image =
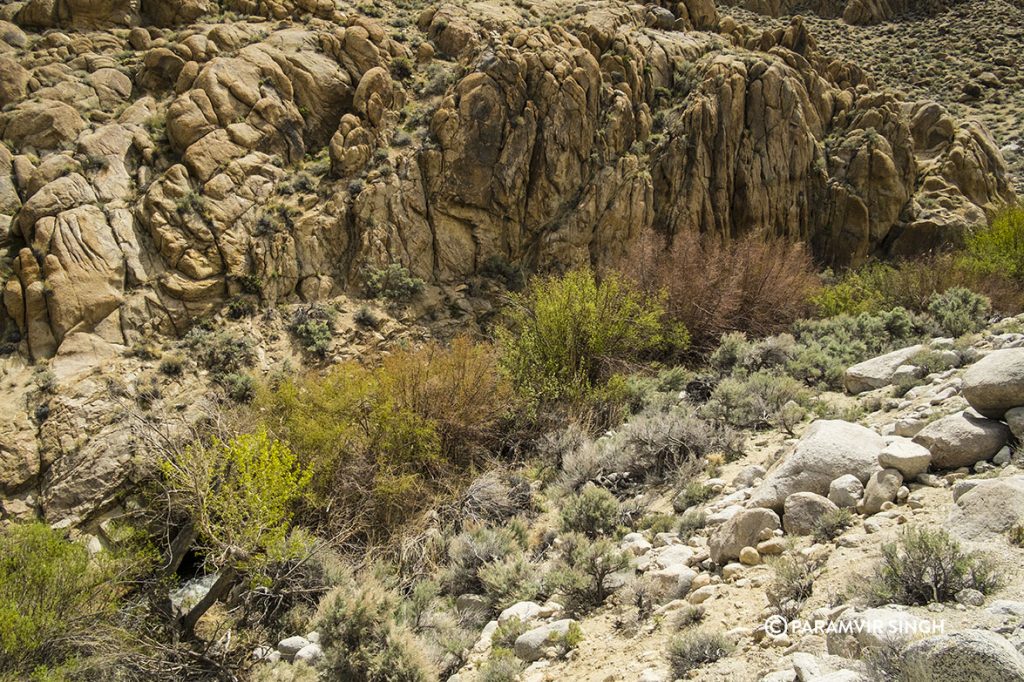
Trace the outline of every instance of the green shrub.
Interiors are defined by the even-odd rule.
[[[788,620],[792,620],[798,616],[804,604],[812,596],[815,579],[820,575],[821,563],[800,555],[782,557],[772,562],[773,577],[766,590],[769,606],[774,613],[782,616]]]
[[[398,595],[382,586],[377,580],[363,576],[357,583],[336,589],[323,599],[315,625],[321,636],[324,658],[321,665],[333,679],[351,680],[355,682],[425,682],[437,680],[421,643],[407,627],[399,623],[396,617],[399,600]]]
[[[762,370],[748,375],[742,373],[722,379],[715,388],[704,410],[710,415],[721,418],[730,425],[742,428],[778,427],[788,431],[803,418],[805,413],[800,404],[808,402],[807,392],[801,383],[792,377],[767,370]]]
[[[524,665],[508,648],[498,648],[493,650],[491,654],[480,668],[476,680],[480,682],[517,682]]]
[[[953,337],[958,337],[981,330],[991,312],[991,305],[989,299],[962,287],[957,287],[940,294],[935,294],[929,302],[928,311],[936,321],[943,333]]]
[[[675,516],[668,514],[655,513],[645,515],[641,520],[638,526],[639,529],[648,530],[653,534],[673,532],[677,526],[677,520]]]
[[[591,540],[583,535],[574,533],[562,537],[561,564],[550,575],[551,588],[565,597],[565,606],[570,612],[578,614],[602,604],[610,592],[608,578],[613,574],[629,567],[629,557],[618,549],[612,541],[605,539]]]
[[[999,584],[999,579],[990,561],[983,557],[965,552],[957,541],[944,530],[911,527],[903,531],[897,541],[882,546],[882,559],[868,588],[869,598],[876,603],[895,603],[914,605],[951,601],[960,590],[967,588],[975,589],[985,594],[992,592]]]
[[[612,493],[603,488],[588,484],[577,494],[570,496],[566,501],[561,511],[561,526],[563,531],[583,533],[590,538],[614,533],[620,527],[621,510],[619,502]]]
[[[167,355],[162,358],[159,367],[159,371],[163,374],[170,377],[179,377],[183,373],[184,359],[179,355],[175,354],[173,355]]]
[[[707,520],[707,516],[705,512],[697,509],[687,509],[681,513],[678,529],[679,536],[683,538],[688,538],[706,526]]]
[[[483,564],[476,573],[484,592],[494,610],[502,610],[518,602],[535,600],[541,592],[542,586],[537,577],[537,570],[520,552]]]
[[[526,395],[541,400],[584,399],[613,376],[615,363],[684,348],[687,342],[686,331],[667,323],[661,301],[656,297],[641,293],[621,276],[612,274],[599,281],[589,269],[571,271],[561,278],[553,277],[535,280],[524,293],[513,295],[498,336],[502,350],[502,363],[515,385]]]
[[[472,525],[453,539],[448,549],[448,565],[444,581],[447,588],[452,594],[472,593],[484,590],[484,584],[481,579],[480,572],[486,565],[521,555],[525,546],[525,530],[519,523],[500,527],[492,527],[481,525]]]
[[[1024,523],[1017,523],[1008,530],[1008,539],[1011,544],[1017,547],[1024,547]]]
[[[689,628],[701,622],[704,617],[706,612],[704,607],[700,605],[687,604],[677,611],[674,620],[674,625],[677,629],[681,630]]]
[[[498,625],[492,636],[492,645],[499,649],[511,649],[514,645],[516,639],[530,629],[530,625],[517,617],[513,617]]]
[[[420,279],[412,275],[408,269],[398,264],[390,264],[381,268],[369,267],[366,272],[364,284],[367,295],[372,298],[383,298],[396,303],[405,302],[411,300],[423,290],[425,283]]]
[[[290,329],[300,341],[307,352],[319,358],[325,358],[333,340],[334,332],[334,311],[331,307],[314,304],[294,311],[289,327]]]
[[[686,678],[690,672],[702,666],[719,660],[729,655],[735,647],[723,633],[700,630],[694,630],[677,636],[670,641],[668,647],[668,656],[672,675],[676,678]]]
[[[674,510],[678,513],[683,513],[690,509],[707,501],[714,496],[714,491],[710,486],[698,481],[689,481],[679,493],[677,493],[672,502]]]
[[[816,541],[821,542],[827,542],[832,540],[840,535],[853,524],[854,520],[853,514],[848,508],[838,508],[840,509],[831,510],[822,515],[814,524],[813,535]]]
[[[251,340],[229,331],[216,332],[197,326],[185,336],[184,345],[193,351],[194,356],[201,366],[210,371],[212,377],[218,382],[228,375],[237,374],[251,365],[255,358]]]
[[[250,375],[239,373],[232,373],[222,377],[220,382],[229,397],[236,402],[246,404],[252,402],[256,394],[256,382]]]
[[[984,274],[996,274],[1005,275],[1020,282],[1024,282],[1024,208],[1014,207],[997,216],[988,228],[977,231],[968,238],[966,248],[966,263],[969,268]]]

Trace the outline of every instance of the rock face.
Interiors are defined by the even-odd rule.
[[[1024,348],[1008,348],[991,352],[969,368],[964,374],[962,390],[964,397],[977,412],[992,419],[1002,419],[1007,411],[1013,408],[1024,406]]]
[[[725,4],[742,6],[752,11],[776,17],[798,10],[809,11],[827,18],[841,18],[847,23],[855,25],[875,24],[896,19],[913,12],[919,13],[937,14],[954,4],[959,0],[926,0],[922,2],[914,0],[812,0],[805,2],[794,0],[729,0]]]
[[[903,653],[904,673],[908,682],[961,682],[968,679],[982,682],[1024,679],[1024,657],[1003,637],[987,630],[968,630],[925,639],[911,644]]]
[[[932,463],[935,467],[947,469],[973,465],[991,458],[1004,446],[1010,435],[1009,428],[1004,424],[966,411],[950,415],[933,422],[920,431],[914,438],[914,442],[923,446],[929,450],[932,456]]]
[[[864,483],[878,467],[878,457],[885,444],[881,436],[866,427],[838,420],[819,420],[810,425],[791,453],[787,455],[779,466],[768,474],[764,481],[751,497],[749,504],[781,511],[787,498],[794,493],[805,492],[828,495],[831,481],[849,473]]]
[[[854,395],[867,391],[883,387],[890,384],[897,369],[908,362],[924,348],[920,345],[896,350],[884,355],[859,363],[848,368],[844,376],[844,385],[847,391]]]
[[[950,515],[947,525],[954,531],[965,538],[974,539],[985,536],[1003,535],[1015,525],[1024,521],[1024,477],[1010,477],[977,481],[976,485],[957,497],[955,501],[956,505]]]

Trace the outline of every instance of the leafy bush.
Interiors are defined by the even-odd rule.
[[[208,562],[222,570],[222,579],[234,571],[258,576],[267,564],[302,553],[304,546],[295,544],[296,537],[289,534],[294,512],[310,481],[312,472],[301,465],[289,447],[261,430],[253,434],[242,434],[226,442],[215,439],[209,444],[196,443],[164,460],[161,467],[172,507],[182,511],[192,520]]]
[[[325,375],[288,379],[258,392],[256,408],[269,428],[283,437],[315,471],[314,488],[319,509],[330,509],[330,523],[351,530],[358,538],[383,539],[400,523],[430,505],[437,495],[448,494],[461,477],[500,444],[510,425],[505,415],[515,407],[489,348],[458,340],[448,349],[437,346],[394,353],[373,369],[351,361],[332,367]]]
[[[479,592],[485,588],[481,579],[480,572],[486,565],[520,555],[525,547],[525,528],[520,524],[512,524],[496,528],[480,525],[472,525],[452,540],[448,549],[448,565],[445,577],[445,585],[452,594]]]
[[[492,635],[492,645],[499,649],[511,649],[516,639],[530,629],[530,625],[518,617],[508,618],[505,622],[500,623]]]
[[[702,666],[716,661],[729,655],[735,647],[723,633],[700,630],[694,630],[677,636],[670,641],[668,647],[668,656],[672,675],[676,678],[686,678],[690,672]]]
[[[666,323],[663,306],[657,296],[643,294],[622,277],[613,273],[599,281],[589,269],[573,270],[562,277],[543,278],[533,282],[526,292],[512,296],[504,321],[497,334],[502,350],[502,363],[517,388],[529,397],[540,400],[581,399],[589,396],[612,377],[615,363],[641,358],[648,353],[665,352],[686,347],[687,337],[684,330]]]
[[[333,326],[335,313],[333,309],[318,304],[314,304],[294,311],[289,327],[300,341],[307,352],[321,359],[325,357],[333,340],[334,331]]]
[[[0,529],[0,677],[7,679],[27,679],[33,671],[44,673],[48,667],[74,666],[75,658],[92,653],[90,647],[102,641],[104,629],[113,632],[114,615],[124,587],[118,566],[108,557],[93,561],[84,545],[69,541],[62,532],[38,522],[25,524],[12,524]]]
[[[229,331],[215,332],[197,325],[185,336],[184,345],[192,350],[197,361],[210,372],[213,379],[220,382],[229,375],[238,374],[253,363],[255,356],[251,341],[246,338]]]
[[[372,298],[383,298],[396,303],[405,302],[411,300],[421,292],[425,285],[422,279],[413,276],[407,268],[397,264],[390,264],[381,268],[372,267],[367,269],[364,284],[367,295]]]
[[[537,576],[537,569],[521,554],[517,553],[485,564],[478,569],[477,576],[482,585],[484,594],[494,610],[501,610],[518,602],[535,600],[541,592],[542,586]]]
[[[577,494],[570,496],[566,501],[561,511],[561,526],[563,531],[582,533],[590,538],[612,534],[619,528],[621,513],[620,504],[612,493],[603,488],[588,484]]]
[[[854,520],[853,514],[848,508],[839,508],[825,513],[814,523],[813,536],[817,542],[827,542],[832,540],[840,535],[853,524]]]
[[[818,279],[810,254],[803,245],[758,234],[753,234],[724,243],[714,235],[676,234],[668,246],[662,236],[649,232],[641,236],[625,264],[626,272],[646,290],[667,292],[666,309],[671,317],[685,325],[693,337],[694,345],[701,350],[711,350],[724,333],[742,331],[757,336],[766,336],[783,330],[807,312],[809,298],[818,288]]]
[[[603,603],[611,591],[607,580],[612,574],[629,567],[629,557],[618,549],[612,541],[605,539],[591,540],[583,535],[574,533],[562,537],[561,565],[551,572],[550,585],[552,589],[565,597],[565,606],[572,613],[582,613]]]
[[[324,598],[316,622],[325,656],[322,665],[333,679],[351,680],[355,682],[428,682],[436,679],[436,675],[431,668],[421,643],[408,627],[401,624],[396,617],[400,597],[370,577],[361,577],[358,583],[338,588]]]
[[[722,419],[730,425],[743,428],[779,427],[788,431],[804,417],[804,410],[800,405],[808,400],[807,392],[799,381],[786,375],[768,370],[761,370],[751,374],[741,373],[725,378],[715,387],[710,400],[704,408],[708,414]]]
[[[1008,276],[1019,283],[1024,282],[1024,208],[1014,207],[997,216],[987,229],[978,230],[968,238],[966,248],[966,262],[968,267],[983,274],[995,274]]]
[[[674,508],[678,513],[682,513],[710,499],[714,495],[714,491],[710,486],[698,481],[688,481],[681,491],[674,497],[672,503]]]
[[[909,605],[919,605],[953,600],[958,592],[966,588],[976,589],[984,594],[992,592],[1000,582],[992,565],[986,558],[965,552],[956,540],[943,530],[911,527],[903,531],[897,541],[882,546],[882,559],[868,588],[870,600],[879,603],[897,603]]]
[[[480,682],[517,682],[524,665],[509,649],[499,648],[492,651],[491,656],[481,665],[476,679]]]
[[[821,563],[801,555],[780,557],[772,563],[773,577],[766,590],[770,609],[788,620],[796,619],[805,602],[812,596],[814,583],[820,572]]]
[[[928,310],[935,320],[943,333],[953,337],[959,337],[966,334],[976,332],[983,327],[991,311],[991,305],[989,299],[963,287],[958,287],[947,290],[943,293],[933,295],[929,303]]]

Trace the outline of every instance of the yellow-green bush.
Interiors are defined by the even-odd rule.
[[[28,679],[30,671],[46,676],[46,671],[74,669],[77,658],[90,655],[94,646],[104,640],[104,630],[111,630],[123,587],[120,579],[123,568],[112,556],[91,558],[85,546],[67,539],[64,534],[42,523],[13,524],[0,530],[0,679]]]
[[[397,352],[372,369],[353,362],[339,364],[323,375],[293,378],[260,390],[255,407],[266,426],[286,441],[314,471],[313,486],[318,508],[326,511],[327,519],[335,528],[343,528],[363,539],[384,539],[396,526],[430,505],[440,495],[450,493],[455,484],[501,442],[515,408],[510,389],[502,378],[490,347],[459,339],[447,348],[432,345],[423,349]]]
[[[985,274],[1001,274],[1024,283],[1024,207],[1014,207],[997,216],[987,228],[976,231],[967,240],[965,261],[968,267]]]
[[[502,363],[517,388],[529,398],[542,401],[586,399],[614,375],[617,364],[637,360],[653,354],[675,351],[686,347],[688,340],[685,328],[667,322],[662,297],[646,294],[622,276],[614,273],[599,279],[588,269],[578,269],[559,277],[548,277],[535,280],[524,293],[513,295],[498,336],[502,351]]]

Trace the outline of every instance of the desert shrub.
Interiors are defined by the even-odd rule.
[[[705,527],[707,522],[707,517],[705,512],[697,509],[687,509],[681,513],[678,529],[681,538],[687,538]]]
[[[376,329],[380,326],[381,322],[380,318],[367,306],[361,306],[354,315],[353,318],[354,322],[358,325],[370,329]]]
[[[198,325],[188,333],[183,342],[186,347],[193,351],[193,355],[202,367],[210,371],[212,379],[219,382],[228,375],[240,373],[254,362],[255,356],[251,341],[244,337],[229,331],[212,331]]]
[[[694,345],[699,350],[712,350],[724,333],[741,330],[755,336],[766,336],[783,330],[808,312],[808,299],[818,286],[816,272],[810,255],[804,245],[758,234],[753,234],[724,243],[714,235],[701,236],[693,233],[678,233],[667,246],[663,237],[650,230],[640,238],[625,264],[625,271],[648,291],[666,291],[666,309],[672,318],[684,324],[692,336]]]
[[[1005,275],[1019,282],[1024,282],[1024,208],[1014,207],[997,216],[987,228],[976,231],[967,239],[965,260],[968,268],[986,275]]]
[[[422,644],[408,627],[400,623],[396,617],[400,597],[371,577],[361,576],[358,582],[337,588],[325,597],[321,604],[315,625],[320,634],[325,657],[321,665],[332,678],[350,680],[354,682],[428,682],[436,679]]]
[[[252,678],[252,682],[317,682],[319,676],[316,669],[302,662],[289,663],[285,661],[279,661],[275,663],[256,666]]]
[[[991,304],[989,299],[963,287],[957,287],[933,295],[928,306],[928,310],[943,333],[953,337],[957,337],[977,331],[983,327],[991,311]]]
[[[674,625],[677,629],[681,630],[689,628],[701,622],[705,615],[705,608],[700,605],[687,604],[676,612],[674,619]]]
[[[797,346],[786,364],[786,373],[808,384],[841,387],[843,374],[850,365],[909,344],[923,337],[929,330],[902,308],[895,308],[889,311],[875,314],[863,313],[856,316],[842,315],[822,320],[801,320],[794,324],[792,332]]]
[[[458,504],[461,518],[473,522],[503,522],[522,512],[527,511],[532,505],[533,493],[529,479],[517,474],[504,472],[496,468],[474,479],[464,490]]]
[[[298,338],[306,352],[320,358],[325,358],[333,340],[334,330],[333,326],[335,313],[331,307],[316,304],[297,309],[293,314],[289,327],[293,334]]]
[[[668,643],[668,657],[672,675],[676,678],[686,678],[690,672],[702,666],[716,661],[729,655],[735,647],[723,633],[704,630],[694,630],[678,635]]]
[[[1024,547],[1024,524],[1020,523],[1017,523],[1010,528],[1008,532],[1008,539],[1011,544],[1017,547]]]
[[[396,303],[405,302],[411,300],[423,290],[425,284],[422,279],[416,277],[406,268],[397,264],[390,264],[380,268],[371,267],[366,270],[364,284],[367,295],[372,298],[383,298]]]
[[[32,672],[56,671],[54,679],[63,679],[58,671],[72,672],[79,657],[87,658],[102,641],[114,632],[114,617],[125,588],[123,571],[113,556],[101,556],[93,561],[84,545],[68,540],[62,531],[54,530],[42,522],[13,524],[0,529],[0,676],[4,679],[28,679]]]
[[[911,527],[903,531],[897,541],[882,546],[882,557],[872,581],[867,585],[869,599],[876,603],[895,603],[914,605],[951,601],[961,589],[972,588],[986,594],[991,592],[999,585],[999,579],[991,563],[987,558],[964,551],[958,542],[943,530]]]
[[[447,349],[432,345],[420,350],[395,352],[374,369],[350,361],[335,366],[322,376],[290,378],[258,392],[256,410],[271,430],[281,435],[316,472],[313,489],[320,509],[328,509],[333,523],[348,527],[356,536],[383,540],[398,524],[430,505],[437,495],[449,495],[456,482],[498,444],[506,432],[506,415],[513,406],[489,349],[460,340]]]
[[[654,513],[645,515],[641,520],[637,529],[648,530],[653,534],[673,532],[677,527],[677,520],[675,516],[671,514]]]
[[[181,355],[173,354],[162,356],[159,366],[159,371],[163,374],[170,377],[179,377],[183,373],[184,361]]]
[[[608,577],[629,567],[629,557],[618,549],[615,543],[607,539],[592,540],[581,534],[574,533],[562,536],[561,563],[550,574],[549,584],[552,590],[564,596],[565,606],[570,612],[578,614],[602,604],[610,592]]]
[[[714,493],[713,489],[709,486],[699,481],[689,481],[684,486],[674,497],[672,503],[673,507],[678,513],[682,513],[707,501],[713,497]]]
[[[770,608],[774,613],[782,616],[788,620],[792,620],[798,615],[804,604],[812,596],[814,583],[820,573],[821,563],[800,555],[782,557],[772,562],[773,576],[766,590]]]
[[[732,426],[743,428],[779,427],[788,431],[804,417],[804,410],[801,404],[807,402],[809,397],[801,382],[789,376],[768,370],[762,370],[749,374],[741,372],[723,379],[717,385],[704,409],[707,414],[720,418]]]
[[[619,502],[612,493],[603,488],[588,483],[578,494],[570,496],[565,502],[561,510],[560,517],[562,531],[581,533],[591,538],[614,533],[620,527],[621,510]]]
[[[256,382],[250,375],[242,373],[232,373],[224,376],[220,379],[220,384],[223,386],[228,397],[236,402],[246,404],[251,402],[254,398],[256,394]]]
[[[686,346],[686,330],[667,324],[660,297],[642,293],[622,277],[613,273],[600,280],[589,269],[573,270],[563,276],[536,279],[523,294],[513,294],[497,334],[502,350],[502,363],[517,388],[530,398],[542,400],[581,399],[589,396],[612,377],[616,363],[638,359],[655,352],[665,353]]]
[[[481,665],[476,678],[477,682],[517,682],[524,665],[508,648],[499,648],[494,650],[486,661]]]
[[[734,453],[739,447],[737,436],[728,426],[705,419],[688,406],[681,405],[664,412],[640,415],[632,419],[619,429],[623,443],[623,455],[615,464],[618,471],[627,471],[633,474],[657,481],[697,466],[702,459],[714,452]]]
[[[538,577],[538,570],[520,552],[485,564],[478,569],[477,576],[483,588],[483,592],[495,610],[501,610],[518,602],[535,600],[542,591],[542,584]]]
[[[483,591],[484,587],[480,577],[480,571],[486,565],[522,554],[526,544],[525,529],[521,524],[515,523],[500,527],[495,527],[473,524],[453,539],[448,548],[448,564],[444,579],[445,586],[453,594],[460,594]]]
[[[516,639],[530,629],[530,625],[526,622],[517,617],[507,619],[504,623],[500,623],[492,635],[492,645],[499,649],[511,649]]]
[[[813,536],[817,542],[827,542],[832,540],[840,535],[848,528],[853,525],[854,519],[853,514],[848,508],[841,508],[828,511],[815,521],[813,531]]]

